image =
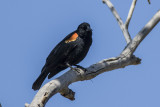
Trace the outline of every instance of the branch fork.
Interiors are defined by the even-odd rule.
[[[160,9],[143,28],[143,29],[139,31],[139,32],[133,39],[133,41],[131,38],[128,30],[129,24],[133,14],[137,0],[133,0],[131,7],[129,11],[128,16],[125,23],[124,23],[116,10],[110,0],[103,0],[103,4],[104,2],[109,8],[117,20],[118,23],[122,31],[124,36],[127,43],[126,47],[125,48],[118,57],[115,57],[107,59],[102,60],[97,63],[92,65],[87,68],[86,67],[87,71],[82,70],[84,69],[77,68],[75,69],[79,69],[79,72],[78,72],[71,70],[70,70],[61,76],[53,80],[52,80],[46,84],[38,91],[33,100],[30,104],[25,103],[25,107],[44,107],[48,100],[54,95],[58,93],[59,93],[63,96],[73,101],[74,99],[75,101],[75,92],[68,88],[70,84],[75,82],[80,81],[89,80],[95,77],[104,72],[107,72],[116,69],[123,68],[129,65],[137,65],[141,63],[141,59],[133,55],[134,52],[141,42],[148,34],[157,24],[160,20]]]

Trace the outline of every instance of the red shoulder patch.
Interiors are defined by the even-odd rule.
[[[65,43],[68,43],[74,41],[78,38],[78,34],[76,33],[74,33],[69,39],[65,40]]]

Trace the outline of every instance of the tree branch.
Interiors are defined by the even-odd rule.
[[[122,20],[118,13],[111,2],[109,1],[111,0],[103,0],[103,4],[104,3],[108,6],[115,17],[122,31],[124,36],[127,43],[127,44],[131,42],[131,37],[128,31],[125,26],[125,25]]]
[[[147,35],[160,20],[160,11],[158,11],[153,17],[146,25],[137,35],[133,40],[124,50],[119,57],[109,58],[111,59],[105,59],[97,63],[90,66],[91,67],[86,68],[87,70],[86,72],[81,69],[78,69],[77,67],[78,72],[70,70],[61,76],[56,79],[51,81],[43,86],[38,92],[34,98],[31,104],[29,105],[26,104],[26,107],[44,107],[47,102],[49,99],[51,97],[57,93],[61,93],[61,95],[66,96],[64,97],[71,99],[69,100],[73,100],[75,99],[74,96],[75,93],[70,89],[68,87],[71,83],[79,81],[87,80],[91,79],[104,72],[105,72],[120,68],[124,68],[126,66],[131,65],[135,65],[140,64],[141,59],[138,58],[132,55],[133,53],[140,43]]]
[[[126,29],[128,29],[129,24],[133,14],[133,12],[135,8],[137,0],[133,0],[129,11],[128,16],[126,20],[125,25]]]
[[[58,93],[59,93],[63,96],[71,100],[72,100],[76,99],[74,98],[75,92],[68,88],[68,86],[72,83],[79,81],[89,80],[95,77],[104,72],[107,72],[116,69],[123,68],[129,65],[135,65],[140,64],[141,60],[141,59],[134,56],[133,54],[136,49],[142,41],[155,26],[160,20],[160,9],[153,17],[144,27],[135,37],[131,42],[128,41],[132,39],[127,39],[125,40],[129,43],[119,56],[103,60],[98,62],[99,63],[94,64],[87,68],[86,67],[87,71],[83,71],[82,69],[76,68],[76,71],[70,70],[61,76],[51,81],[46,84],[38,91],[33,100],[31,103],[32,104],[25,104],[25,107],[44,107],[48,100],[54,95]],[[125,37],[129,36],[128,30],[125,28],[123,23],[120,17],[114,8],[112,4],[109,0],[104,0],[104,1],[109,7],[115,16],[125,36]]]
[[[120,68],[124,68],[125,66],[132,65],[140,64],[140,59],[133,56],[134,57],[128,58],[130,57],[122,57],[124,58],[119,57],[108,59],[103,60],[95,64],[94,64],[87,68],[87,72],[86,72],[81,69],[77,68],[78,72],[77,71],[73,71],[71,70],[67,72],[61,76],[56,79],[49,82],[42,87],[38,92],[34,98],[31,104],[30,105],[26,104],[26,107],[44,107],[47,102],[49,99],[51,97],[57,93],[61,93],[61,95],[66,96],[64,97],[71,99],[69,100],[74,100],[74,93],[71,89],[65,88],[68,87],[71,83],[79,81],[87,80],[91,79],[104,72],[109,71]]]
[[[128,48],[125,48],[125,49],[122,53],[121,55],[124,56],[132,56],[132,55],[138,46],[141,42],[155,26],[156,24],[157,26],[157,24],[160,20],[160,9],[152,18],[143,28],[140,32],[139,30],[139,32],[134,38],[130,44],[129,43]]]

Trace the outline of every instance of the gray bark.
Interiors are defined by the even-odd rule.
[[[131,8],[131,14],[129,11],[128,17],[130,17],[127,22],[127,28],[123,23],[120,17],[116,11],[112,4],[109,0],[103,0],[104,4],[105,2],[111,10],[118,22],[126,40],[127,44],[127,45],[125,48],[118,57],[108,58],[110,59],[105,59],[94,64],[87,68],[86,67],[87,71],[83,71],[82,69],[76,68],[76,71],[70,70],[61,76],[51,81],[46,84],[38,91],[33,100],[31,103],[32,104],[25,104],[26,107],[44,107],[48,100],[54,95],[58,93],[59,93],[63,96],[71,100],[75,100],[75,92],[68,88],[68,86],[72,83],[79,81],[89,80],[95,77],[104,72],[107,72],[116,69],[123,68],[129,65],[135,65],[140,64],[141,60],[141,59],[134,56],[133,54],[139,45],[142,41],[155,26],[160,20],[160,10],[154,15],[148,23],[144,26],[142,30],[140,30],[138,34],[135,36],[133,40],[132,41],[128,32],[128,26],[133,13],[134,8]],[[135,5],[136,0],[133,0],[132,6],[134,7]]]

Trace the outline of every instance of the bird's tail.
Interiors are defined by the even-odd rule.
[[[41,73],[34,83],[33,82],[32,89],[34,90],[38,90],[41,86],[46,77],[47,77],[48,73],[45,68],[43,68]]]

